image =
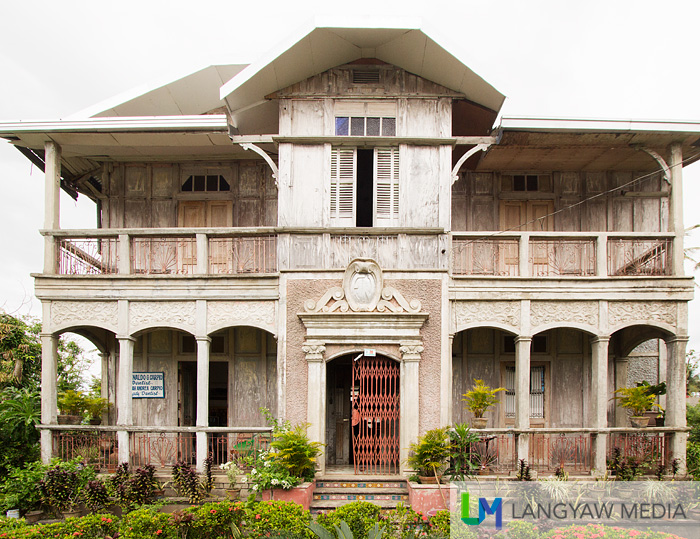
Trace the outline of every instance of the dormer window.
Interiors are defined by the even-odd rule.
[[[396,103],[392,101],[370,102],[338,101],[335,106],[335,136],[362,136],[373,137],[396,136]]]

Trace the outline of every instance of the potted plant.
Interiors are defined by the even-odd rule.
[[[58,396],[57,402],[59,414],[57,419],[59,424],[78,424],[82,421],[86,408],[86,401],[85,397],[81,391],[67,390]]]
[[[89,419],[89,423],[92,425],[97,425],[101,424],[103,413],[109,409],[110,405],[107,399],[96,396],[92,397],[88,396],[85,399],[85,411]]]
[[[422,483],[439,483],[441,473],[447,465],[449,461],[453,447],[448,434],[448,427],[443,427],[430,430],[420,437],[417,442],[410,445],[410,450],[407,462],[417,473]]]
[[[475,385],[471,390],[464,394],[462,400],[466,402],[466,408],[470,410],[473,414],[472,427],[480,429],[485,428],[488,419],[483,417],[484,413],[492,406],[498,403],[498,398],[495,394],[501,391],[505,391],[505,388],[492,388],[485,384],[483,380],[475,379]]]
[[[619,400],[620,404],[623,408],[629,409],[632,413],[630,420],[633,427],[638,428],[642,428],[648,426],[649,417],[644,415],[648,411],[655,405],[656,395],[648,391],[648,386],[642,385],[634,387],[628,387],[616,389],[615,393],[619,395],[614,398]]]
[[[220,468],[225,471],[229,483],[229,487],[227,490],[227,494],[230,499],[237,499],[240,494],[240,487],[237,487],[238,479],[238,475],[243,475],[243,471],[239,467],[235,461],[229,461],[220,465]]]

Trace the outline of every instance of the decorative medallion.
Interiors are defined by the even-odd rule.
[[[403,295],[395,288],[389,286],[383,287],[383,276],[381,270],[375,261],[368,259],[355,259],[349,265],[345,272],[343,283],[343,287],[334,287],[330,289],[317,301],[311,299],[304,302],[304,310],[309,313],[358,312],[366,312],[417,313],[421,312],[421,303],[417,300],[407,301]]]

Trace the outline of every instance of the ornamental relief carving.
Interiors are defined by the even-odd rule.
[[[85,321],[102,322],[108,324],[112,324],[116,326],[118,322],[118,302],[100,302],[84,301],[80,302],[62,301],[60,302],[51,302],[51,320],[52,324],[59,326],[65,323],[72,323],[76,321]]]
[[[196,318],[196,306],[195,302],[132,302],[129,306],[130,324],[134,326],[152,325],[158,323],[184,325],[195,327]]]
[[[598,303],[594,302],[581,301],[565,302],[545,301],[531,302],[531,322],[533,327],[539,326],[555,322],[565,322],[597,326],[598,322],[599,310]]]
[[[232,321],[249,320],[255,322],[260,325],[271,327],[275,327],[275,303],[271,301],[262,302],[246,301],[224,301],[220,302],[207,302],[207,320],[209,326],[217,326],[225,325]]]
[[[611,326],[616,326],[622,323],[630,321],[652,321],[661,322],[676,326],[677,305],[675,302],[609,302],[609,322]]]
[[[304,303],[304,308],[307,313],[358,312],[420,313],[422,304],[417,300],[408,301],[397,289],[389,286],[383,286],[383,277],[380,267],[371,259],[356,259],[351,262],[346,270],[342,287],[332,287],[317,301],[310,299]]]
[[[455,322],[457,327],[473,324],[477,322],[497,322],[501,324],[518,328],[520,324],[520,302],[514,301],[480,301],[474,302],[458,301],[454,303]]]

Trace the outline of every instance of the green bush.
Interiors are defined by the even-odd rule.
[[[7,510],[14,509],[19,509],[22,516],[28,511],[38,508],[41,503],[42,497],[38,487],[39,482],[44,476],[48,468],[39,462],[28,463],[24,469],[18,468],[10,468],[7,478],[4,483],[0,486],[0,510],[4,515]]]
[[[339,526],[341,521],[345,521],[348,525],[353,534],[354,539],[367,539],[369,531],[379,519],[380,509],[377,505],[368,502],[358,501],[343,506],[329,513],[318,515],[317,522],[331,533],[335,535],[335,526]]]
[[[198,507],[192,507],[183,512],[191,514],[193,518],[189,525],[189,530],[187,535],[187,539],[214,539],[220,537],[227,537],[230,533],[230,525],[232,523],[239,527],[246,513],[242,502],[225,501],[216,503],[208,503]]]
[[[395,539],[412,539],[417,538],[430,532],[432,525],[427,515],[425,515],[399,503],[395,509],[383,511],[380,516],[380,521],[385,537]]]
[[[691,442],[690,440],[687,444],[687,451],[686,458],[688,474],[692,476],[696,480],[700,480],[700,442]]]
[[[133,511],[127,514],[121,521],[119,528],[120,539],[143,539],[147,538],[160,539],[178,539],[177,529],[170,522],[170,515],[163,513],[159,513],[156,507],[152,506],[148,506]]]
[[[512,521],[507,523],[507,535],[508,539],[539,539],[542,535],[538,528],[534,523],[521,521]]]
[[[691,405],[687,406],[687,425],[691,429],[688,436],[688,440],[692,442],[696,442],[700,443],[700,404],[692,406]]]
[[[445,538],[450,538],[450,512],[446,510],[440,510],[430,519],[433,534],[439,535]]]
[[[4,522],[0,522],[0,536],[4,539],[51,539],[55,538],[88,539],[103,539],[107,537],[113,537],[117,530],[119,520],[111,514],[93,514],[80,518],[70,518],[64,521],[51,524],[28,526],[24,524],[10,527]],[[16,522],[25,522],[21,520]]]
[[[307,538],[312,539],[315,535],[307,528],[311,521],[310,512],[294,502],[278,501],[264,501],[251,504],[247,507],[245,523],[242,527],[247,536],[253,538],[268,538],[273,536]]]
[[[430,520],[431,526],[430,531],[430,535],[438,537],[457,539],[476,539],[477,535],[476,530],[472,527],[468,526],[462,522],[458,514],[452,514],[446,510],[440,510]]]
[[[0,533],[2,533],[17,529],[19,529],[27,527],[26,521],[22,518],[19,519],[7,518],[4,516],[0,516]]]

